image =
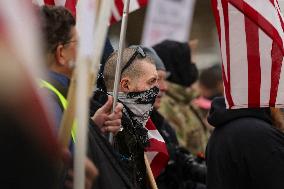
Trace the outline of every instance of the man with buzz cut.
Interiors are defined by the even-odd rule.
[[[143,188],[147,188],[146,175],[146,169],[144,159],[144,151],[145,147],[149,146],[148,130],[145,127],[147,121],[148,121],[151,110],[152,112],[154,102],[159,90],[157,86],[157,79],[158,77],[154,60],[138,46],[139,47],[128,48],[124,49],[121,71],[121,77],[119,81],[119,90],[118,101],[124,105],[122,120],[122,124],[123,130],[114,137],[114,147],[121,156],[121,160],[128,170],[128,175],[132,182],[135,188],[141,189]],[[114,52],[107,61],[105,65],[103,74],[106,87],[109,94],[112,94],[115,77],[116,64],[118,56],[118,52]]]

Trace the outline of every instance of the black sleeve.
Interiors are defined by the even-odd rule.
[[[98,91],[95,91],[90,101],[90,116],[93,116],[96,111],[108,100],[108,98],[107,94],[101,91],[97,90]]]

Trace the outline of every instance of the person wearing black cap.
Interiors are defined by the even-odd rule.
[[[209,137],[209,131],[201,118],[201,112],[191,104],[191,102],[195,95],[189,88],[198,78],[198,71],[195,64],[191,60],[191,51],[188,43],[184,43],[167,40],[158,44],[153,47],[164,63],[166,68],[170,75],[167,79],[169,81],[168,85],[168,89],[165,96],[162,101],[161,106],[159,110],[162,114],[176,130],[179,142],[182,146],[186,146],[194,155],[203,154]]]

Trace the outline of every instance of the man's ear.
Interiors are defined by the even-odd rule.
[[[130,92],[130,79],[127,77],[125,77],[121,79],[120,84],[120,88],[122,92],[126,93]]]
[[[64,66],[66,63],[64,50],[64,46],[60,44],[60,45],[57,46],[55,53],[56,63],[61,66]]]

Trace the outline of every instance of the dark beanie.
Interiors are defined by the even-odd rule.
[[[198,71],[195,64],[192,64],[191,59],[191,52],[188,43],[183,43],[175,41],[167,40],[164,41],[154,46],[153,47],[156,52],[162,60],[164,63],[167,71],[171,73],[168,79],[171,82],[184,86],[189,86],[197,80],[198,76]]]

